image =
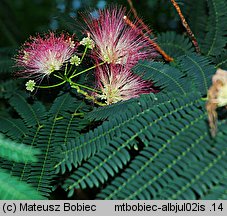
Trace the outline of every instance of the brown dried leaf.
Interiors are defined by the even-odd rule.
[[[206,108],[208,113],[208,117],[210,128],[211,134],[213,138],[216,134],[217,130],[217,113],[216,111],[217,107],[227,106],[227,71],[220,69],[219,68],[216,72],[216,73],[212,78],[212,85],[208,91],[208,101],[206,105]]]

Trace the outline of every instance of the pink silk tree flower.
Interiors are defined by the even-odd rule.
[[[153,57],[157,55],[154,50],[145,38],[141,36],[140,32],[142,31],[136,22],[132,23],[138,28],[134,29],[126,24],[124,19],[126,10],[123,8],[113,8],[115,7],[103,10],[99,10],[99,17],[96,19],[92,18],[92,16],[85,17],[84,19],[88,27],[88,32],[91,38],[94,42],[96,47],[94,49],[96,57],[109,64],[119,64],[124,65],[130,68],[136,64],[140,59],[145,59],[148,57]]]
[[[15,58],[16,62],[16,66],[20,67],[22,69],[16,73],[19,75],[27,78],[32,77],[38,79],[43,79],[44,77],[49,75],[56,70],[60,70],[64,63],[68,62],[72,56],[76,48],[73,38],[66,34],[62,34],[58,36],[51,32],[43,37],[39,35],[36,37],[30,37],[30,40],[25,43],[19,53]]]
[[[139,97],[140,94],[147,94],[153,92],[153,93],[158,92],[153,88],[153,84],[149,81],[144,81],[141,77],[133,73],[128,69],[123,66],[119,65],[108,64],[110,65],[105,65],[97,68],[96,74],[96,78],[97,88],[101,93],[100,94],[96,94],[96,98],[97,97],[103,100],[104,100],[107,105],[132,98]]]

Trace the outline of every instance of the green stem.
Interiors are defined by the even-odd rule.
[[[76,74],[71,76],[70,79],[71,79],[77,76],[86,72],[95,68],[104,64],[106,63],[104,62],[101,63],[97,65],[95,65],[80,72]]]
[[[204,98],[201,98],[202,101],[207,101],[208,99],[208,97]]]
[[[70,68],[67,73],[66,75],[67,75],[71,72],[73,65],[71,63]],[[76,71],[76,68],[73,73],[73,75]]]
[[[68,65],[67,63],[65,69],[64,73],[65,77],[67,75],[67,71]]]
[[[86,45],[84,52],[82,56],[81,61],[82,62],[86,54],[88,47]]]
[[[78,86],[89,90],[94,92],[101,93],[101,91],[88,87],[84,85],[72,82],[69,83],[72,84],[72,88],[75,84],[75,86]]]
[[[86,46],[82,56],[81,59],[80,65],[81,64],[86,54],[88,48],[86,47],[88,46]],[[76,72],[76,68],[72,74],[72,76],[74,76]],[[71,71],[71,67],[70,69],[69,73]]]
[[[91,100],[95,103],[101,106],[106,106],[106,104],[98,101],[96,99],[94,96],[90,95],[85,91],[81,90],[78,85],[75,85],[71,87],[74,88],[78,91],[77,92],[85,96],[86,99]]]
[[[62,77],[55,74],[52,76],[54,76],[62,80],[64,79]]]
[[[66,83],[65,79],[63,82],[50,86],[36,86],[34,87],[41,88],[53,88],[61,85],[65,83]]]

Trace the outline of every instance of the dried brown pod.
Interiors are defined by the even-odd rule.
[[[216,135],[217,131],[217,113],[216,109],[219,107],[222,107],[227,105],[227,71],[220,69],[219,68],[216,72],[216,73],[212,78],[212,86],[209,88],[208,93],[208,101],[206,105],[206,108],[208,113],[208,117],[210,128],[211,134],[213,138]]]

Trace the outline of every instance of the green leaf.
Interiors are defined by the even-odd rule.
[[[30,149],[32,148],[28,146],[23,144],[19,144],[14,142],[10,140],[5,138],[0,134],[0,157],[2,157],[5,159],[17,162],[37,162],[37,158],[35,156],[40,153],[39,152],[37,149]]]
[[[178,57],[182,55],[188,54],[194,52],[195,50],[193,47],[191,42],[188,37],[182,36],[184,35],[179,35],[174,32],[165,32],[167,33],[163,33],[157,36],[158,40],[158,43],[166,53],[172,57]]]
[[[209,14],[207,30],[207,33],[201,45],[202,52],[209,56],[215,56],[221,54],[221,53],[226,45],[227,40],[226,42],[227,26],[226,27],[227,20],[226,13],[227,9],[227,5],[226,1],[216,0],[208,0]]]
[[[179,60],[180,66],[187,76],[188,80],[192,80],[194,83],[195,89],[202,93],[200,94],[202,95],[206,95],[211,84],[211,78],[214,74],[216,70],[214,66],[213,66],[208,58],[194,54],[190,54],[190,55],[183,56],[178,58],[177,60],[178,62]]]
[[[187,86],[185,82],[187,80],[183,79],[184,75],[178,68],[172,67],[170,65],[164,64],[160,62],[143,61],[138,64],[137,65],[133,70],[135,73],[143,75],[143,79],[148,80],[154,82],[154,85],[160,87],[162,90],[162,92],[170,92],[175,91],[181,94],[185,94],[188,90],[188,87],[190,86],[190,82]]]
[[[36,190],[29,185],[23,182],[19,181],[19,179],[15,177],[11,176],[7,173],[4,170],[0,169],[0,199],[3,200],[40,200],[44,199]]]

